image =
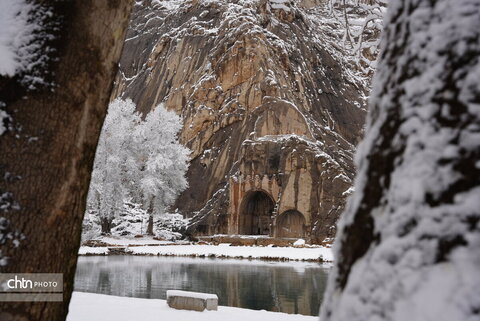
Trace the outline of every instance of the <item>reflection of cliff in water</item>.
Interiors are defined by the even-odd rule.
[[[201,292],[216,293],[219,297],[219,304],[250,309],[276,311],[309,315],[317,315],[324,291],[328,268],[317,264],[293,262],[283,263],[274,263],[243,261],[158,257],[118,256],[108,257],[79,257],[75,282],[75,290],[80,291],[143,298],[154,298],[165,299],[165,293],[167,289],[177,289]]]

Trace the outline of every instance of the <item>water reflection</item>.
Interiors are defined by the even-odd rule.
[[[169,289],[214,293],[218,295],[220,305],[246,308],[250,309],[276,311],[309,315],[318,315],[318,311],[323,295],[329,268],[318,264],[293,262],[283,263],[271,263],[255,261],[164,257],[119,256],[93,257],[79,257],[75,281],[75,290],[80,291],[132,297],[165,299],[165,292]]]

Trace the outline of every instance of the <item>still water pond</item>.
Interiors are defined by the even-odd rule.
[[[130,256],[108,256],[102,257],[79,257],[75,280],[75,290],[79,291],[130,297],[166,299],[166,290],[173,289],[199,292],[216,293],[219,298],[219,305],[238,307],[249,309],[275,311],[308,315],[317,315],[322,299],[329,267],[325,265],[314,263],[286,262],[275,262],[190,258]]]

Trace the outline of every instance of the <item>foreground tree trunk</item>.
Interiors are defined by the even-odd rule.
[[[335,248],[336,256],[335,267],[330,275],[324,304],[321,311],[321,320],[478,320],[480,316],[480,279],[478,271],[480,259],[480,81],[480,6],[477,0],[448,1],[390,0],[386,19],[381,53],[372,95],[365,140],[359,148],[357,156],[358,174],[355,185],[355,191],[340,222]]]
[[[72,291],[83,217],[95,150],[102,123],[105,115],[132,5],[130,0],[109,1],[105,0],[35,0],[39,5],[51,7],[55,39],[51,42],[48,54],[57,56],[48,69],[55,87],[28,91],[24,90],[17,78],[0,80],[0,96],[13,120],[14,129],[0,135],[0,195],[8,195],[10,205],[5,212],[0,213],[8,220],[9,229],[24,236],[17,235],[20,242],[17,248],[12,241],[2,245],[1,256],[9,258],[6,266],[1,267],[2,272],[17,273],[33,272],[54,273],[64,273],[64,302],[0,302],[0,320],[65,320]]]

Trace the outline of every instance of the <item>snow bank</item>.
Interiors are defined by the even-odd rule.
[[[305,240],[301,239],[299,239],[292,244],[295,246],[304,246],[305,244]]]
[[[309,248],[279,247],[262,247],[240,246],[228,246],[228,243],[221,246],[209,245],[175,245],[153,246],[138,246],[130,247],[126,250],[133,255],[151,255],[174,256],[210,257],[255,259],[276,260],[316,261],[321,260],[327,262],[333,262],[333,257],[331,249],[323,247]],[[82,246],[79,251],[79,255],[104,255],[108,254],[108,247],[92,247]]]
[[[271,247],[228,246],[202,245],[174,245],[170,246],[165,246],[153,247],[151,246],[130,248],[133,254],[163,255],[170,256],[186,256],[225,257],[236,258],[286,260],[313,261],[319,260],[320,256],[325,261],[333,261],[333,257],[331,249],[322,247],[316,248]]]
[[[97,294],[74,292],[70,303],[67,321],[133,321],[131,320],[144,321],[173,320],[178,321],[223,321],[227,320],[232,321],[240,320],[259,321],[313,321],[319,319],[316,317],[290,314],[275,312],[250,310],[246,309],[219,306],[217,311],[207,311],[199,312],[195,311],[179,310],[169,308],[165,300],[132,298],[111,296]]]
[[[155,240],[153,237],[145,236],[146,237],[138,238],[126,238],[106,237],[102,237],[98,238],[99,241],[104,242],[111,245],[128,246],[133,246],[156,245],[163,245],[174,244],[174,242],[170,241]]]
[[[108,253],[109,252],[107,247],[95,247],[85,246],[81,246],[78,253],[80,255],[107,255]]]

